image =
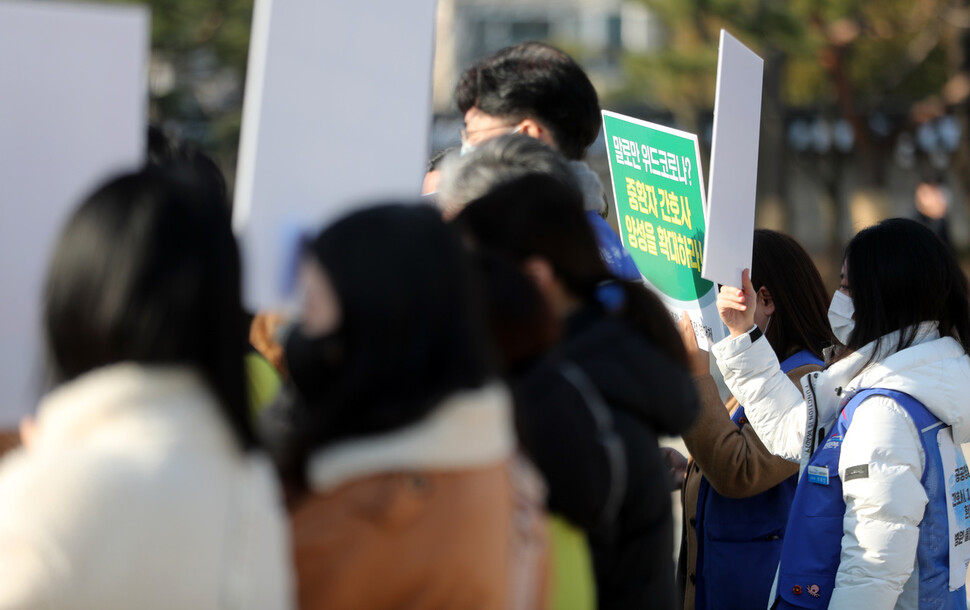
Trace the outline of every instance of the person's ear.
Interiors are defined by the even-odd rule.
[[[758,291],[758,306],[763,308],[763,310],[766,316],[772,316],[775,310],[775,306],[769,290],[763,285]]]
[[[556,144],[550,131],[538,121],[532,118],[525,118],[516,125],[519,134],[520,133],[541,141],[556,149]]]
[[[552,265],[547,259],[537,256],[532,256],[525,260],[522,265],[522,271],[539,289],[544,295],[548,295],[555,287],[556,279]]]

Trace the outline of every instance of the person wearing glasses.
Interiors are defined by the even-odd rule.
[[[462,73],[455,91],[456,104],[464,116],[464,127],[461,131],[462,155],[467,156],[486,141],[508,134],[519,133],[542,141],[566,158],[583,194],[585,211],[595,234],[601,257],[614,275],[623,280],[639,280],[641,276],[632,259],[623,247],[616,233],[605,220],[607,207],[603,186],[597,175],[583,160],[587,149],[596,139],[601,127],[600,108],[596,91],[585,72],[569,55],[551,46],[535,42],[528,42],[505,48],[471,66]]]

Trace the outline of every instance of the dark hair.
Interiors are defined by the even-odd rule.
[[[622,289],[622,305],[613,313],[627,321],[672,360],[687,367],[687,358],[683,344],[668,312],[659,299],[639,283],[619,281],[608,272],[600,256],[596,241],[583,209],[582,194],[547,175],[531,175],[502,185],[467,206],[456,219],[456,223],[468,234],[476,247],[503,255],[519,265],[532,256],[542,257],[550,263],[556,276],[573,296],[588,306],[601,307],[596,293],[605,283],[614,284]]]
[[[462,73],[455,94],[457,104],[462,114],[475,107],[487,114],[518,121],[528,118],[536,119],[549,129],[560,151],[569,159],[580,159],[596,138],[600,128],[600,109],[596,91],[583,69],[567,54],[553,47],[538,42],[528,42],[505,48],[473,65]]]
[[[182,142],[167,134],[162,129],[150,125],[148,134],[147,165],[161,169],[179,179],[196,183],[195,188],[201,192],[200,197],[210,201],[216,201],[231,211],[232,206],[225,177],[218,164],[197,145],[189,142]]]
[[[916,221],[894,217],[861,231],[850,241],[845,254],[846,270],[855,312],[855,323],[844,353],[854,351],[895,331],[901,331],[894,350],[902,350],[912,345],[920,322],[938,321],[941,336],[956,336],[966,351],[970,352],[970,304],[968,300],[968,283],[954,255],[934,233]],[[877,344],[873,358],[877,357],[883,346]]]
[[[48,355],[48,370],[52,383],[61,384],[99,367],[127,361],[145,364],[188,365],[199,371],[215,393],[227,421],[242,448],[248,449],[256,445],[246,398],[240,296],[239,256],[226,208],[201,196],[195,185],[153,168],[115,178],[97,190],[76,210],[59,238],[46,280],[44,318]]]
[[[547,352],[559,339],[561,327],[549,304],[542,296],[535,284],[512,262],[494,253],[483,251],[475,251],[474,256],[482,283],[486,313],[490,335],[506,373],[514,375],[528,367],[534,360]]]
[[[394,430],[421,419],[448,395],[461,390],[479,387],[496,373],[487,346],[484,317],[475,288],[472,270],[456,234],[432,207],[390,203],[351,214],[324,230],[310,245],[307,252],[322,266],[334,287],[342,314],[339,331],[343,350],[343,374],[332,400],[307,414],[307,450],[347,437],[363,436]]]
[[[820,274],[808,254],[793,238],[781,233],[765,229],[759,229],[754,231],[753,246],[753,268],[752,281],[756,291],[766,287],[776,308],[767,329],[766,336],[780,361],[803,349],[807,349],[822,360],[824,348],[836,343],[827,315],[829,301]]]

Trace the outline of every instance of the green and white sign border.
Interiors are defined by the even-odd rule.
[[[675,321],[679,319],[683,312],[687,312],[692,321],[699,347],[709,351],[711,344],[719,341],[727,336],[727,331],[720,319],[716,306],[717,284],[713,285],[705,294],[701,295],[695,300],[684,301],[670,296],[652,284],[643,274],[641,269],[641,277],[645,285],[660,297]],[[602,109],[602,116],[630,123],[678,137],[690,140],[693,144],[695,161],[700,187],[701,201],[706,232],[708,215],[707,194],[702,169],[698,136],[691,133]],[[619,234],[624,248],[630,249],[625,229],[619,221],[624,217],[621,208],[621,197],[626,191],[625,187],[618,191],[614,174],[610,136],[605,119],[603,127],[615,207],[619,228]]]

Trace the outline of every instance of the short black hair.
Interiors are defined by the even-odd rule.
[[[456,88],[455,99],[462,114],[475,107],[487,114],[516,121],[533,117],[549,129],[560,151],[569,159],[577,160],[583,157],[587,148],[595,141],[600,128],[600,108],[596,91],[583,69],[566,53],[548,45],[536,42],[527,42],[503,49],[477,63],[463,72]]]
[[[256,445],[245,389],[243,321],[241,303],[239,254],[225,205],[207,197],[195,184],[151,167],[113,179],[90,195],[72,215],[58,240],[46,279],[43,321],[47,346],[47,374],[54,385],[62,384],[100,367],[127,361],[151,365],[187,365],[198,371],[218,398],[222,411],[240,446],[246,450]]]
[[[897,351],[910,346],[915,339],[917,326],[923,322],[938,322],[941,336],[956,336],[966,350],[970,352],[970,306],[967,280],[954,254],[935,233],[916,221],[894,217],[861,231],[849,242],[845,256],[848,283],[855,310],[855,324],[846,346],[849,351],[854,351],[895,331],[901,331],[896,345],[892,347]]]

